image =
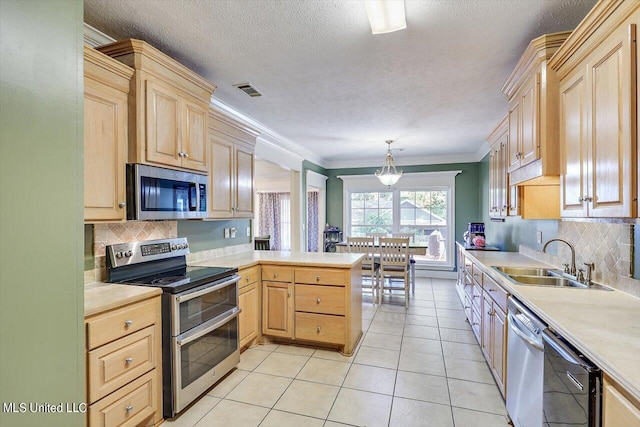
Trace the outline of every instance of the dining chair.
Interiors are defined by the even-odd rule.
[[[385,290],[393,291],[394,290],[404,290],[405,302],[405,308],[409,306],[409,255],[408,251],[409,247],[409,238],[379,238],[380,260],[380,282],[378,294],[380,305],[382,302],[382,297]],[[402,279],[404,287],[400,288],[393,286],[393,279]],[[388,286],[384,283],[388,279]]]
[[[265,235],[267,236],[256,236],[254,239],[254,249],[257,250],[270,250],[270,235]]]
[[[379,240],[379,238],[388,236],[388,233],[384,232],[367,232],[365,233],[366,237],[373,237],[374,239],[374,243],[377,244]]]
[[[411,254],[409,257],[409,261],[410,269],[409,267],[410,275],[410,281],[412,294],[415,295],[415,269],[416,261]],[[415,244],[415,233],[392,233],[392,237],[397,238],[409,238],[409,244]]]
[[[378,298],[379,301],[379,279],[378,281],[380,264],[374,259],[375,247],[373,237],[347,237],[347,245],[349,253],[357,253],[364,254],[364,257],[362,261],[362,270],[369,275],[373,302],[375,303]],[[363,281],[363,288],[367,287]]]

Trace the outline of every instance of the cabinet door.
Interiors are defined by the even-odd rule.
[[[491,298],[485,295],[483,298],[481,308],[481,323],[480,327],[481,335],[481,349],[490,366],[491,366],[492,355],[491,351],[493,346],[491,341],[492,335],[492,319],[493,315]]]
[[[183,153],[182,166],[186,168],[207,172],[208,171],[207,164],[206,146],[207,140],[207,123],[208,113],[207,109],[193,102],[185,101],[184,106],[184,137],[182,141],[181,152]]]
[[[208,204],[208,217],[213,218],[228,218],[233,217],[233,147],[232,143],[216,136],[209,135],[209,164],[211,168],[209,173]]]
[[[293,336],[293,287],[292,283],[263,281],[263,334],[267,335],[292,338]]]
[[[516,99],[510,103],[509,107],[508,120],[508,159],[507,163],[508,167],[508,172],[512,172],[520,167],[520,148],[519,146],[521,137],[520,120],[520,103],[517,96]]]
[[[516,185],[509,185],[509,211],[508,216],[516,216],[520,215],[520,195],[521,189]]]
[[[495,217],[498,215],[497,204],[497,185],[496,181],[497,165],[497,153],[495,149],[491,148],[489,155],[489,205],[490,211],[489,213],[491,217]]]
[[[181,115],[181,102],[178,90],[159,81],[146,80],[146,161],[171,166],[181,166],[180,148],[182,120]]]
[[[603,427],[632,426],[636,426],[640,425],[640,408],[635,405],[629,400],[625,396],[622,392],[617,389],[615,385],[608,381],[608,377],[605,377],[603,387]]]
[[[257,336],[259,324],[259,311],[258,284],[254,283],[245,287],[240,290],[239,299],[239,308],[242,310],[239,316],[239,326],[240,346],[241,348],[250,343]]]
[[[122,221],[126,220],[125,199],[125,166],[127,159],[127,126],[128,98],[126,94],[98,83],[87,78],[85,82],[84,105],[84,150],[85,154],[84,175],[84,188],[85,222],[102,221]]]
[[[492,348],[491,352],[492,358],[490,365],[497,384],[503,396],[505,396],[506,372],[506,338],[507,334],[506,315],[496,303],[493,303],[492,330],[491,334]]]
[[[523,166],[539,158],[538,130],[539,110],[539,99],[540,77],[539,73],[536,73],[523,88],[521,98],[521,138],[519,146],[520,150],[520,166]]]
[[[253,218],[254,206],[254,155],[252,149],[236,144],[235,147],[235,195],[234,216],[242,218]]]
[[[587,176],[587,124],[586,81],[584,73],[584,67],[580,67],[560,83],[560,160],[561,168],[560,185],[561,217],[582,217],[587,216],[587,204],[582,201],[585,196]]]
[[[632,200],[636,195],[632,194],[635,165],[635,140],[632,134],[636,112],[632,94],[636,84],[635,67],[631,62],[635,55],[636,24],[623,25],[613,33],[593,52],[588,61],[590,85],[590,96],[591,117],[589,143],[590,175],[588,196],[589,212],[590,217],[631,217],[635,212],[635,204]]]
[[[508,204],[507,179],[508,181],[506,164],[507,160],[507,135],[505,134],[501,139],[501,141],[498,147],[498,156],[496,164],[496,182],[497,190],[496,200],[498,209],[501,217],[508,216]]]

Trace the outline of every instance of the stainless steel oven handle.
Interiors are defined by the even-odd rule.
[[[232,278],[216,285],[211,287],[207,287],[198,291],[175,297],[176,302],[180,303],[188,301],[195,298],[199,297],[208,293],[216,291],[239,281],[240,279],[239,275],[234,275]]]
[[[218,328],[231,320],[235,318],[240,314],[242,310],[236,307],[231,315],[210,326],[205,329],[187,337],[181,340],[179,338],[176,342],[178,346],[181,346],[189,343],[201,337]]]
[[[577,354],[564,343],[558,339],[554,334],[546,330],[543,333],[543,338],[546,343],[551,347],[567,361],[575,365],[579,366],[583,369],[589,372],[592,371],[597,370],[597,367],[580,358]]]
[[[543,352],[545,348],[541,344],[535,341],[522,332],[518,326],[518,322],[510,312],[508,315],[510,329],[519,337],[531,346],[537,350]]]

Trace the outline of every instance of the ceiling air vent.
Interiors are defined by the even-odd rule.
[[[255,89],[250,83],[242,83],[240,84],[235,84],[232,86],[236,87],[244,92],[251,97],[259,97],[263,95]]]

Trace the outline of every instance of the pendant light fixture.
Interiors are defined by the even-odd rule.
[[[394,160],[391,151],[391,146],[392,140],[387,140],[386,142],[388,145],[388,150],[386,155],[385,164],[382,168],[383,169],[375,171],[375,175],[380,181],[383,185],[387,185],[389,187],[397,183],[400,178],[403,174],[403,171],[398,172],[394,164]]]
[[[404,0],[364,0],[366,10],[370,23],[372,34],[383,34],[405,29],[407,26],[406,21]]]

